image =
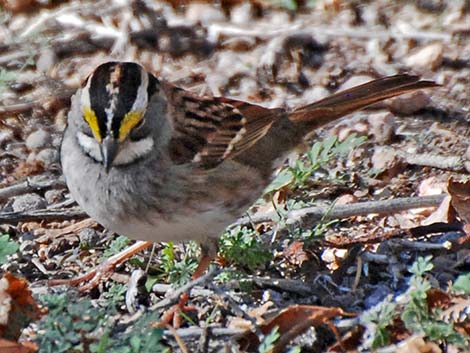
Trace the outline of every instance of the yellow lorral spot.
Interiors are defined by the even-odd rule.
[[[122,142],[128,135],[133,128],[141,122],[143,115],[143,111],[134,111],[126,114],[123,119],[120,126],[119,133],[119,140]]]
[[[101,133],[100,131],[97,117],[95,113],[91,108],[87,107],[85,107],[83,113],[84,113],[84,117],[86,121],[90,127],[94,136],[97,141],[101,142],[102,138]]]

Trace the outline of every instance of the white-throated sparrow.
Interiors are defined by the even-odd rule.
[[[239,217],[262,193],[271,180],[273,172],[283,162],[285,155],[302,142],[304,137],[317,128],[373,103],[417,89],[436,86],[433,82],[420,80],[417,76],[399,75],[382,78],[335,94],[319,101],[291,111],[265,108],[254,104],[220,97],[200,97],[159,80],[136,63],[124,62],[109,62],[99,66],[73,98],[61,150],[61,160],[68,187],[73,197],[88,214],[108,229],[135,239],[151,241],[167,241],[196,240],[207,250],[227,226]]]

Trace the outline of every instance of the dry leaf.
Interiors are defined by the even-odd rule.
[[[282,353],[291,340],[303,333],[308,329],[323,324],[330,324],[330,320],[337,316],[352,316],[352,314],[345,313],[341,308],[333,307],[326,307],[303,305],[293,305],[281,311],[278,315],[273,318],[268,320],[259,327],[263,334],[269,334],[277,326],[280,334],[281,335],[271,353]],[[251,331],[247,331],[237,339],[242,350],[249,351],[255,351],[259,344],[258,337]]]
[[[21,334],[22,329],[34,321],[40,318],[41,312],[37,304],[33,298],[27,282],[8,273],[6,273],[2,280],[2,286],[0,289],[0,296],[1,300],[0,305],[0,312],[3,312],[2,319],[0,323],[0,337],[1,337],[11,340],[17,340]]]
[[[284,257],[285,257],[290,264],[295,265],[300,267],[304,261],[308,260],[308,256],[307,254],[303,249],[304,242],[295,241],[287,247],[283,252]]]
[[[3,353],[34,353],[38,351],[38,347],[33,343],[30,342],[20,343],[15,342],[7,340],[0,338],[0,352]]]
[[[419,336],[411,336],[404,341],[400,343],[397,347],[396,353],[442,353],[442,351],[437,344],[430,342],[424,341],[423,337]]]
[[[448,191],[452,198],[451,200],[451,204],[455,209],[459,216],[464,220],[466,224],[470,224],[470,181],[454,181],[452,177],[450,177],[447,185]]]

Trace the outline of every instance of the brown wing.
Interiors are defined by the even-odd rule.
[[[171,103],[168,106],[168,115],[173,125],[173,136],[170,142],[170,155],[174,162],[179,164],[193,162],[206,169],[214,168],[225,159],[230,158],[253,145],[258,140],[266,134],[280,110],[273,110],[259,106],[225,98],[211,97],[199,97],[179,88],[168,85],[165,89],[167,97]]]

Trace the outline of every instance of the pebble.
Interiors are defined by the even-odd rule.
[[[59,154],[57,150],[50,148],[46,148],[41,151],[36,155],[35,159],[44,163],[45,166],[50,166],[55,163],[59,162]]]
[[[249,24],[252,20],[252,16],[253,8],[251,3],[249,2],[242,2],[242,3],[233,7],[230,14],[230,19],[233,23],[241,25],[244,24]]]
[[[51,138],[50,134],[46,131],[42,129],[39,129],[33,132],[27,137],[25,142],[27,147],[31,150],[36,150],[42,148],[46,146],[51,143]]]
[[[93,229],[91,228],[86,228],[81,230],[78,234],[78,236],[80,240],[80,247],[88,249],[88,248],[92,248],[96,246],[100,238],[99,234]]]
[[[374,138],[375,142],[384,143],[390,142],[393,138],[395,134],[396,126],[395,116],[389,112],[380,112],[376,113],[372,113],[368,115],[369,132]]]
[[[426,46],[418,50],[412,54],[405,60],[405,64],[415,69],[430,69],[435,70],[441,66],[443,59],[443,48],[442,44],[438,43],[434,43]]]
[[[390,168],[397,163],[398,158],[396,153],[397,152],[390,148],[384,148],[379,146],[374,149],[374,152],[371,158],[372,167],[378,171],[384,171]]]
[[[390,107],[393,112],[402,115],[409,115],[413,114],[429,105],[431,101],[429,93],[422,91],[416,91],[409,94],[394,98],[390,103]]]
[[[186,18],[189,23],[195,23],[208,24],[216,22],[222,22],[226,20],[226,17],[222,9],[214,6],[210,4],[206,4],[197,2],[191,2],[187,7],[186,14]]]
[[[62,201],[64,198],[64,190],[58,189],[54,189],[50,190],[47,190],[44,195],[44,196],[46,200],[49,205],[57,203],[60,201]]]
[[[14,212],[20,212],[37,210],[46,208],[47,204],[44,198],[34,193],[29,193],[31,194],[26,194],[15,197],[12,204],[12,208]]]

